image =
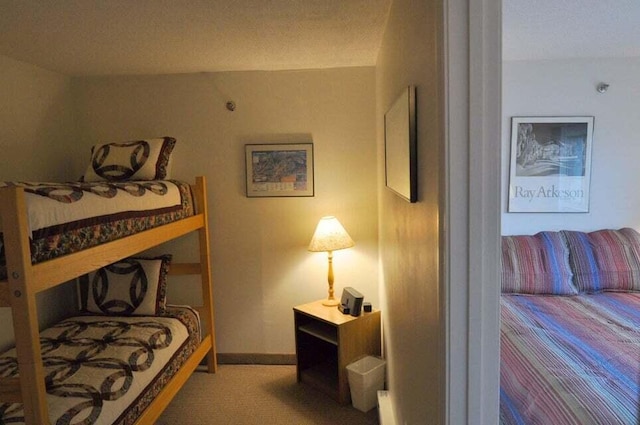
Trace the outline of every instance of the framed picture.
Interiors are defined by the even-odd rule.
[[[385,115],[385,183],[388,188],[404,199],[412,203],[417,202],[417,149],[416,126],[416,109],[415,86],[408,86],[395,101]]]
[[[246,174],[246,197],[314,197],[313,148],[313,143],[303,143],[301,144],[251,144],[245,145]]]
[[[592,139],[594,118],[589,116],[577,116],[573,117],[512,117],[509,195],[508,212],[564,212],[584,213],[589,211]]]

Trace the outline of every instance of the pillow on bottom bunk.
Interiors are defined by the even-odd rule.
[[[88,286],[86,292],[86,301],[84,305],[87,312],[110,315],[155,315],[164,313],[166,305],[166,279],[172,255],[163,255],[153,258],[131,257],[109,265],[88,274]]]

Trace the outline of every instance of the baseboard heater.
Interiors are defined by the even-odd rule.
[[[377,392],[379,419],[380,425],[396,425],[395,415],[392,404],[391,398],[386,390],[381,390]]]

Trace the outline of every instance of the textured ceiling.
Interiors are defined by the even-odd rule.
[[[640,0],[503,0],[503,60],[617,57],[640,57]]]
[[[375,65],[391,0],[0,0],[0,54],[69,75],[144,74],[253,70],[304,69]],[[640,56],[640,0],[503,0],[503,56],[505,60]]]
[[[0,0],[0,54],[69,75],[139,74],[176,73],[241,70],[305,69],[375,65],[391,0],[46,0]]]

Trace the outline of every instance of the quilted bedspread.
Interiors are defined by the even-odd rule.
[[[181,307],[172,309],[171,316],[81,316],[68,319],[40,333],[49,412],[51,424],[120,425],[132,424],[165,384],[196,348],[200,338],[197,314],[190,309]],[[24,424],[21,404],[0,404],[0,424]],[[0,356],[0,376],[15,376],[19,373],[15,356],[15,348]]]
[[[501,384],[500,419],[502,424],[552,425],[635,425],[640,424],[640,293],[602,293],[590,295],[568,296],[520,296],[502,295],[501,300]]]
[[[19,186],[25,188],[25,197],[29,219],[32,263],[36,263],[72,253],[193,215],[194,208],[190,185],[182,182],[166,180],[162,181],[138,181],[114,183],[108,182],[37,183],[19,182],[0,183],[0,188],[7,186]],[[0,280],[6,279],[6,270],[2,236],[0,232]]]

